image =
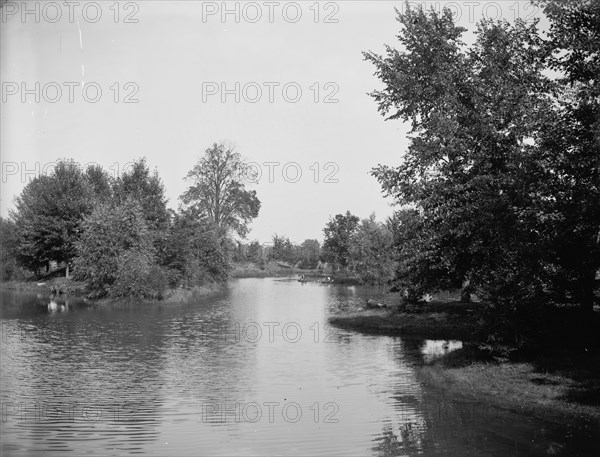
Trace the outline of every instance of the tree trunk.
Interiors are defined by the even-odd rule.
[[[581,305],[583,310],[591,312],[593,311],[593,309],[595,298],[595,294],[596,278],[596,272],[595,268],[586,273],[582,274],[581,282],[582,286],[581,291]]]
[[[470,303],[471,301],[471,292],[470,281],[469,279],[465,279],[462,284],[461,295],[461,297],[460,302],[465,303]]]
[[[463,287],[461,291],[461,295],[460,302],[463,303],[470,303],[471,301],[471,294],[470,289],[467,285],[467,287]]]

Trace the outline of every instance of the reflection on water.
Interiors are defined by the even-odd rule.
[[[425,340],[421,351],[425,362],[428,362],[434,359],[444,355],[452,351],[462,348],[462,342],[453,340]]]
[[[577,434],[568,427],[552,425],[460,398],[449,398],[420,384],[415,368],[423,360],[460,347],[460,342],[421,341],[361,334],[327,327],[328,315],[360,308],[368,297],[377,297],[381,290],[265,279],[242,279],[221,295],[182,305],[118,305],[99,307],[78,300],[49,302],[42,297],[2,293],[2,455],[34,455],[56,450],[59,454],[124,455],[143,453],[154,455],[457,455],[545,455],[548,451],[560,455],[587,455],[592,436]]]

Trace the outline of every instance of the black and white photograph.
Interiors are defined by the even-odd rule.
[[[339,457],[597,457],[600,452],[600,0],[326,0],[212,1],[190,0],[0,0],[0,457],[78,456]]]

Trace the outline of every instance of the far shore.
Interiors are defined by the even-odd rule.
[[[325,282],[337,284],[359,284],[356,280],[350,277],[328,273],[315,269],[303,269],[282,262],[268,261],[261,265],[251,262],[235,263],[230,273],[230,279],[253,278],[273,278],[292,277],[305,282]],[[52,295],[54,290],[59,290],[61,295],[76,298],[85,298],[95,302],[116,301],[123,301],[123,299],[90,299],[87,295],[85,283],[64,276],[64,268],[37,279],[31,278],[0,281],[0,289],[26,293]],[[193,287],[187,288],[166,289],[162,299],[142,301],[162,302],[166,303],[173,302],[177,303],[187,301],[195,297],[209,295],[223,290],[223,285],[215,283],[207,283]]]
[[[4,281],[0,282],[0,289],[12,291],[27,294],[39,294],[49,297],[73,298],[88,301],[96,305],[104,305],[120,303],[129,303],[133,302],[142,303],[151,303],[172,304],[188,302],[196,298],[208,296],[222,292],[224,288],[222,284],[209,283],[191,288],[187,288],[167,289],[161,299],[149,300],[151,299],[141,299],[129,300],[121,298],[105,298],[91,299],[87,295],[84,283],[63,277],[56,277],[46,280],[19,280]],[[60,293],[54,293],[53,290],[60,290]]]
[[[303,269],[283,262],[269,261],[261,265],[253,262],[238,263],[234,265],[233,269],[231,274],[233,278],[265,278],[272,277],[276,278],[283,277],[296,277],[299,281],[306,282],[326,282],[334,284],[359,285],[359,283],[356,279],[348,275],[336,274],[328,270],[310,269]]]
[[[150,299],[138,298],[130,300],[118,297],[90,298],[87,292],[85,283],[64,277],[64,268],[62,274],[58,271],[39,279],[30,278],[18,280],[0,281],[0,290],[7,290],[30,294],[40,294],[50,297],[60,297],[80,299],[99,305],[132,302],[169,304],[174,303],[184,303],[198,298],[220,293],[224,290],[227,284],[207,283],[191,287],[183,287],[166,289],[161,299]],[[252,263],[235,265],[231,273],[231,279],[246,278],[262,278],[299,277],[303,275],[310,281],[322,281],[321,274],[315,270],[305,270],[292,267],[282,266],[275,262],[268,262],[263,269]]]

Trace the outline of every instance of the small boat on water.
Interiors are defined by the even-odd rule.
[[[298,279],[298,283],[299,282],[303,283],[313,281],[311,282],[316,282],[330,284],[334,282],[333,278],[328,276],[326,277],[321,277],[321,278],[314,276],[310,277],[306,277],[303,273]]]

